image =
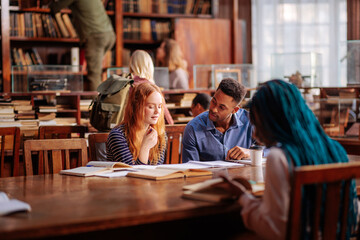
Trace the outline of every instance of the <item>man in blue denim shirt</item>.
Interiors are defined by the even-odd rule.
[[[241,159],[248,156],[248,148],[255,142],[252,138],[252,133],[253,129],[250,123],[248,112],[240,108],[240,104],[246,93],[246,88],[238,82],[229,78],[221,81],[210,103],[209,111],[202,113],[189,122],[184,130],[183,145],[182,162],[184,163],[190,160],[201,161],[206,161],[232,159]]]

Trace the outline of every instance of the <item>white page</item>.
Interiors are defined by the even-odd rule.
[[[215,160],[217,161],[189,161],[190,163],[204,165],[208,167],[238,167],[243,166],[243,164],[231,162],[228,162],[220,160]]]
[[[58,173],[62,174],[71,175],[86,176],[90,176],[98,172],[108,171],[112,171],[111,169],[109,170],[108,168],[100,167],[79,167],[72,169],[62,170]]]
[[[251,159],[242,159],[240,160],[225,160],[227,161],[235,163],[238,163],[248,165],[252,165],[251,163]],[[266,162],[266,158],[262,158],[262,163],[265,163]]]
[[[201,169],[208,168],[210,167],[206,165],[196,164],[195,164],[191,162],[186,162],[188,163],[176,164],[166,164],[160,165],[156,168],[167,169],[179,169],[183,170],[188,169]]]
[[[31,208],[29,204],[18,200],[16,199],[9,199],[6,193],[2,192],[0,192],[0,216],[6,215],[8,214],[17,212],[22,211],[31,211]]]
[[[151,169],[155,169],[159,166],[157,165],[132,165],[132,168],[138,169],[140,170]]]
[[[126,170],[124,171],[118,171],[106,173],[102,173],[94,174],[93,176],[101,177],[110,178],[124,177],[131,171],[126,171]]]

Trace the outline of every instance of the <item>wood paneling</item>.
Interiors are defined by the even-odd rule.
[[[347,29],[347,39],[350,40],[360,40],[360,0],[347,0],[347,20],[348,24]]]
[[[175,24],[175,39],[179,44],[184,54],[185,59],[188,63],[188,70],[190,78],[190,89],[192,83],[193,65],[198,64],[228,64],[232,63],[231,37],[231,21],[227,19],[176,19]]]

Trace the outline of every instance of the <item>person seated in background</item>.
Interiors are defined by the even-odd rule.
[[[125,163],[130,165],[147,164],[152,165],[163,164],[165,156],[166,142],[164,118],[164,99],[160,89],[156,85],[149,82],[137,84],[129,95],[129,101],[128,101],[125,109],[126,113],[122,122],[110,131],[106,144],[108,161],[116,161]]]
[[[189,122],[184,130],[182,160],[184,164],[190,160],[199,161],[207,161],[231,159],[241,159],[249,156],[248,148],[255,143],[252,137],[252,133],[253,129],[250,123],[248,113],[245,109],[240,109],[240,104],[245,96],[246,92],[246,88],[241,84],[233,79],[229,78],[222,80],[210,102],[209,111],[203,113]]]
[[[142,50],[136,50],[132,55],[130,59],[129,66],[129,70],[133,77],[134,82],[133,85],[135,86],[141,83],[148,82],[155,84],[153,77],[154,75],[154,65],[151,57],[146,51]],[[164,103],[164,114],[165,120],[167,124],[173,125],[174,123],[173,119],[168,109]],[[132,91],[131,88],[130,91]]]
[[[246,192],[242,192],[243,187],[236,181],[224,176],[225,181],[224,188],[240,196],[239,201],[242,207],[241,214],[245,226],[264,239],[285,239],[288,216],[291,189],[289,172],[295,167],[306,165],[315,165],[342,162],[348,162],[347,153],[341,145],[327,136],[313,113],[309,108],[295,85],[279,80],[273,80],[264,83],[252,98],[250,105],[250,119],[254,127],[254,138],[258,141],[271,148],[267,157],[265,177],[265,191],[262,198],[257,198]],[[355,229],[357,212],[357,197],[354,181],[350,188],[350,209],[348,217],[348,234]],[[307,200],[307,207],[303,210],[305,215],[314,209],[315,203]],[[311,236],[304,236],[305,240]],[[307,196],[313,193],[307,192]]]
[[[189,78],[187,70],[187,64],[186,60],[184,60],[182,52],[179,45],[175,40],[171,39],[165,39],[161,44],[156,53],[156,57],[157,65],[163,67],[168,67],[170,75],[169,74],[170,89],[189,89]]]
[[[193,99],[191,107],[191,111],[194,118],[203,112],[208,110],[210,104],[211,98],[208,94],[204,93],[198,93],[194,99]]]

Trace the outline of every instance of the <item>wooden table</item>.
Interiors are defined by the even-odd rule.
[[[87,178],[61,175],[49,175],[6,178],[0,179],[0,191],[6,192],[10,198],[14,198],[30,203],[32,211],[28,213],[18,213],[0,218],[0,239],[10,239],[52,237],[98,239],[108,237],[159,239],[172,238],[178,239],[191,238],[195,236],[205,237],[224,236],[241,232],[240,207],[237,203],[218,204],[189,200],[181,198],[182,186],[188,184],[202,181],[212,177],[200,177],[185,179],[177,179],[162,181],[155,181],[125,177],[112,179],[96,177]],[[240,167],[221,171],[228,171],[229,175],[240,175],[252,180],[263,181],[263,167]],[[231,228],[231,231],[224,231],[224,228]]]

